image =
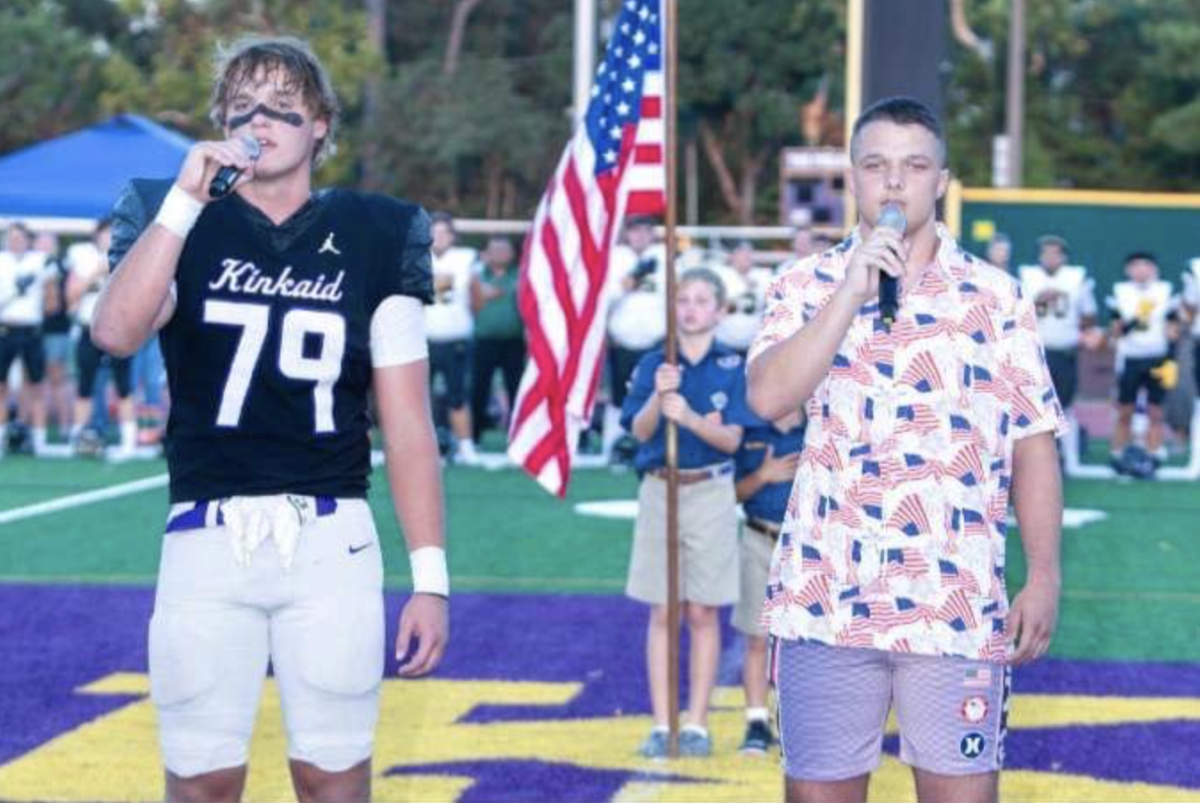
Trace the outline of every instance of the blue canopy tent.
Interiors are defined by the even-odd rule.
[[[0,158],[0,218],[37,219],[72,219],[76,221],[93,221],[109,213],[120,190],[129,179],[136,177],[173,177],[193,142],[185,136],[138,115],[122,114],[90,127],[7,154]]]

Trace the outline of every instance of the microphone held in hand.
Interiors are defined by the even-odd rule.
[[[223,197],[229,194],[244,171],[242,169],[231,166],[222,166],[211,181],[208,190],[210,197],[215,200]],[[240,138],[251,160],[257,161],[261,153],[261,147],[257,139],[243,134]]]
[[[881,273],[879,288],[879,305],[881,318],[885,326],[890,326],[895,320],[898,308],[898,279],[886,273]],[[895,205],[890,204],[883,207],[877,222],[877,226],[893,229],[902,236],[905,234],[907,225],[906,217],[902,209]]]

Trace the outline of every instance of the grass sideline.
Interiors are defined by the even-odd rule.
[[[1108,519],[1064,532],[1064,592],[1060,628],[1051,654],[1066,658],[1200,662],[1200,598],[1194,567],[1200,564],[1200,541],[1193,524],[1200,516],[1200,496],[1192,484],[1070,481],[1065,489],[1068,507],[1102,510]],[[622,591],[632,527],[630,522],[581,516],[573,511],[579,501],[635,498],[636,476],[604,470],[577,471],[567,501],[558,501],[517,470],[490,471],[451,467],[445,473],[450,539],[449,555],[456,589],[485,592],[618,594]],[[0,526],[0,582],[151,585],[158,566],[157,538],[166,510],[166,490],[154,490]],[[0,461],[0,511],[155,475],[166,470],[162,460],[113,466],[92,460],[39,461],[17,456]],[[377,473],[370,498],[383,541],[388,588],[408,588],[408,569],[383,477]],[[1018,591],[1026,569],[1015,528],[1009,543],[1010,594]]]

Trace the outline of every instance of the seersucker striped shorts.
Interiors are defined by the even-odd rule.
[[[894,710],[899,728],[900,761],[913,767],[943,775],[967,775],[1000,770],[1002,766],[1011,672],[1007,666],[955,657],[940,657],[831,646],[809,641],[779,639],[774,643],[773,674],[778,696],[779,730],[786,776],[811,781],[840,781],[869,773],[879,766],[889,711]]]

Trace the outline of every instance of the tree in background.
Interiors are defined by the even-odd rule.
[[[55,0],[5,0],[0,7],[0,154],[80,127],[121,111],[144,113],[196,137],[213,137],[207,114],[212,44],[248,30],[307,37],[333,72],[346,113],[337,156],[323,167],[318,181],[387,191],[465,216],[530,217],[570,130],[572,4],[563,0]],[[1041,0],[1028,4],[1029,66],[1025,155],[1026,185],[1197,191],[1200,168],[1200,0]],[[787,144],[840,144],[845,20],[844,0],[767,0],[738,4],[723,0],[681,1],[680,143],[699,146],[702,222],[774,222],[778,151]],[[955,50],[946,83],[951,166],[970,186],[990,185],[992,137],[1003,130],[1004,61],[1010,0],[971,0],[961,6],[973,32],[993,45]],[[612,22],[618,0],[601,0],[602,19]]]
[[[0,128],[0,154],[93,122],[96,105],[95,99],[104,87],[99,74],[107,48],[105,41],[72,24],[63,8],[37,0],[6,0],[0,7],[0,107],[4,124]]]
[[[1031,187],[1072,187],[1106,189],[1196,191],[1200,172],[1200,45],[1200,4],[1195,0],[1109,0],[1099,3],[1076,0],[1043,0],[1027,4],[1028,23],[1024,184]],[[969,6],[974,31],[995,43],[990,61],[965,50],[957,55],[947,89],[952,168],[970,186],[991,184],[991,137],[1003,131],[1009,0],[979,0]]]
[[[724,219],[746,224],[775,218],[779,150],[784,146],[801,144],[801,112],[835,76],[840,87],[844,61],[844,0],[809,0],[805,2],[760,2],[732,5],[721,0],[696,0],[680,4],[680,46],[679,101],[681,115],[696,121],[693,135],[698,138],[711,176],[715,177],[724,209],[717,211],[709,201],[705,220]]]
[[[382,59],[368,45],[365,13],[360,4],[317,0],[209,0],[203,4],[179,0],[125,0],[121,7],[127,21],[126,31],[119,43],[123,46],[108,59],[104,71],[106,89],[100,99],[100,109],[107,114],[136,109],[197,138],[210,138],[216,135],[207,117],[214,43],[227,42],[248,31],[269,34],[297,34],[307,39],[331,72],[343,106],[344,124],[338,136],[338,153],[322,167],[318,177],[321,182],[353,184],[357,178],[360,129],[356,124],[362,112],[362,90],[367,74],[380,69]]]
[[[398,192],[420,186],[424,203],[460,214],[510,218],[530,216],[570,130],[571,6],[556,0],[458,0],[454,3],[393,5],[388,49],[396,63],[382,96],[375,129],[369,135],[379,144],[381,178]]]

